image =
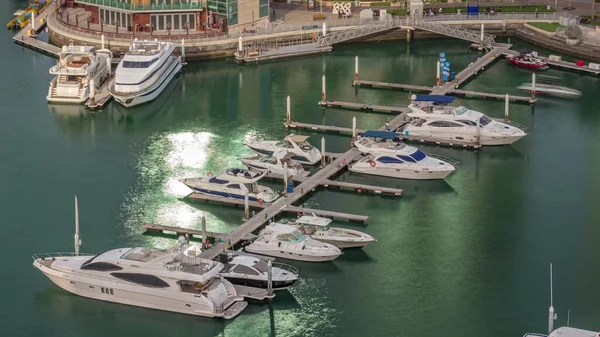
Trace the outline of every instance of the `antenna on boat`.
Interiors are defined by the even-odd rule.
[[[567,323],[567,327],[569,327],[570,323],[570,309],[568,309],[568,314]]]
[[[76,195],[74,199],[75,205],[75,225],[74,244],[74,248],[75,256],[79,256],[79,249],[82,243],[79,237],[79,221],[78,200]]]
[[[554,320],[558,319],[557,318],[557,314],[556,316],[553,305],[553,287],[552,266],[552,262],[550,265],[550,288],[551,302],[549,310],[548,323],[548,334],[550,334],[553,330],[553,326]]]

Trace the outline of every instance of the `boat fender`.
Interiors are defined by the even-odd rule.
[[[374,160],[370,160],[369,162],[371,167],[375,167],[376,166],[376,162]]]
[[[259,198],[258,200],[258,204],[261,205],[263,204],[263,200]]]

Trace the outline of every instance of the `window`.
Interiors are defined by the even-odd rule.
[[[247,266],[243,265],[238,265],[232,270],[235,272],[240,274],[244,274],[259,275],[259,273],[255,270]]]
[[[269,0],[259,0],[259,17],[262,18],[268,16],[269,16]]]
[[[113,295],[114,295],[114,292],[112,288],[110,290],[110,294]]]
[[[488,124],[493,120],[488,117],[484,115],[482,115],[479,120],[481,126],[484,126]]]
[[[226,186],[228,187],[226,188],[239,189],[240,189],[240,185],[238,184],[231,184]]]
[[[410,155],[413,158],[417,161],[420,161],[426,158],[426,154],[420,150],[418,148],[415,152]]]
[[[102,287],[101,289],[102,293],[105,293],[105,288]]]
[[[181,29],[180,24],[180,15],[175,15],[173,16],[174,22],[173,29],[177,30]]]
[[[377,159],[378,162],[392,164],[398,164],[403,163],[403,161],[399,159],[387,156],[382,156]]]
[[[155,15],[151,15],[150,22],[151,22],[151,26],[153,30],[157,29],[158,25],[157,24],[157,16]]]
[[[122,270],[122,267],[119,266],[111,263],[105,262],[86,263],[80,267],[81,270],[104,271],[115,271]]]
[[[435,121],[428,124],[429,126],[440,127],[462,127],[462,125],[456,123],[445,121]]]
[[[111,273],[112,276],[119,279],[130,282],[140,285],[148,287],[157,288],[165,288],[169,287],[169,284],[157,277],[153,275],[134,273]]]
[[[466,125],[472,126],[476,126],[476,122],[475,121],[467,120],[458,120],[458,122],[460,122]]]
[[[407,162],[409,162],[416,163],[417,161],[411,157],[410,156],[398,155],[398,157]]]

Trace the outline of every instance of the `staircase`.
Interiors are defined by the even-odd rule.
[[[351,28],[319,37],[316,43],[318,47],[326,47],[334,44],[351,40],[373,34],[381,32],[402,26],[403,23],[407,23],[405,19],[394,18],[396,19],[373,21],[367,21],[359,26]]]
[[[481,35],[479,32],[472,30],[456,26],[447,25],[431,21],[416,20],[414,23],[414,28],[428,31],[442,35],[444,35],[461,39],[477,43],[481,43]],[[483,41],[485,45],[495,45],[495,35],[485,34],[484,32],[484,41]]]

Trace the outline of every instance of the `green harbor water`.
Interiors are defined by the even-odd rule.
[[[531,134],[511,146],[486,148],[476,151],[419,145],[424,151],[460,160],[459,169],[444,181],[408,181],[344,173],[340,180],[402,188],[405,192],[401,199],[319,189],[301,203],[308,207],[369,215],[366,225],[335,221],[335,225],[363,230],[379,240],[361,250],[349,250],[333,262],[317,264],[290,262],[300,270],[302,280],[288,292],[279,292],[271,304],[251,303],[242,315],[231,321],[195,317],[92,300],[72,295],[57,287],[31,265],[30,253],[72,251],[74,222],[73,195],[79,197],[82,251],[95,253],[114,248],[139,245],[166,247],[174,243],[174,236],[143,236],[143,222],[199,228],[199,216],[206,215],[209,231],[230,231],[241,223],[243,209],[189,201],[183,197],[190,191],[176,179],[241,166],[238,158],[252,154],[242,143],[255,139],[282,139],[288,132],[283,126],[286,96],[291,95],[292,115],[296,121],[348,126],[355,115],[360,129],[380,128],[388,116],[317,107],[322,74],[327,74],[327,96],[331,99],[400,106],[407,105],[408,92],[352,88],[354,56],[359,55],[362,79],[429,85],[435,81],[435,63],[441,50],[446,52],[453,70],[460,70],[480,56],[458,40],[397,41],[337,46],[332,54],[246,67],[236,66],[231,59],[190,64],[154,103],[126,110],[112,101],[102,112],[86,113],[82,107],[46,104],[50,68],[56,60],[12,44],[11,32],[1,32],[0,66],[2,71],[0,138],[0,253],[2,301],[0,308],[0,336],[420,336],[521,336],[526,332],[545,332],[550,299],[548,265],[554,263],[554,305],[559,316],[555,326],[565,325],[569,308],[571,325],[591,330],[600,330],[600,244],[600,133],[599,80],[551,69],[545,74],[560,77],[565,85],[583,91],[581,100],[540,99],[533,112],[527,104],[510,105],[511,119],[527,127]],[[517,94],[516,85],[530,80],[531,72],[514,68],[502,59],[465,86],[471,90]],[[325,137],[328,151],[341,152],[349,148],[350,137],[304,132],[315,146]],[[460,99],[466,105],[496,118],[504,115],[504,102]],[[5,22],[24,3],[12,1],[0,4]],[[280,183],[267,183],[280,191]]]

